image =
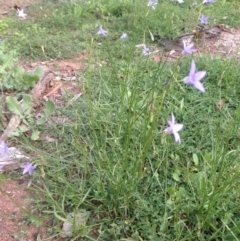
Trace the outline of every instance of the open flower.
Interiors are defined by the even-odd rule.
[[[214,0],[204,0],[203,3],[203,4],[207,4],[214,3],[216,1]]]
[[[202,15],[200,19],[200,22],[203,24],[208,24],[208,21],[209,17]]]
[[[120,38],[123,39],[127,39],[128,37],[127,33],[124,32],[124,34],[123,32]]]
[[[3,141],[0,145],[0,157],[3,157],[7,154],[8,150],[8,145],[4,142]]]
[[[149,47],[148,49],[144,43],[143,45],[143,54],[146,55],[150,53]]]
[[[22,169],[23,167],[23,174],[29,173],[27,174],[32,175],[33,170],[34,170],[37,168],[30,163],[28,161],[27,163],[21,166]]]
[[[24,19],[26,19],[27,14],[25,12],[24,14],[24,9],[18,9],[20,8],[17,9],[18,13],[18,17]]]
[[[190,54],[196,51],[196,49],[193,49],[194,43],[188,44],[190,45],[186,45],[186,41],[183,41],[183,45],[184,49],[183,48],[182,54]]]
[[[202,92],[205,92],[205,89],[203,85],[200,81],[205,77],[206,73],[206,71],[202,71],[196,72],[196,65],[194,60],[192,60],[191,66],[189,74],[190,75],[184,78],[184,83],[191,85],[197,89]]]
[[[156,8],[154,7],[158,4],[158,0],[148,0],[148,2],[147,6],[152,7],[154,9]]]
[[[107,36],[108,31],[104,30],[101,25],[99,28],[99,31],[97,33],[100,35]]]
[[[183,128],[183,124],[175,123],[175,117],[172,112],[171,117],[172,115],[172,120],[168,121],[169,125],[169,127],[165,129],[165,132],[171,134],[173,134],[176,142],[180,144],[181,142],[180,135],[177,133]]]

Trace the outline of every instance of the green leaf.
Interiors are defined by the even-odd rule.
[[[17,100],[16,98],[9,96],[7,97],[6,98],[6,102],[7,106],[12,113],[13,111],[13,113],[22,117],[22,112],[20,104]]]
[[[55,105],[52,101],[48,100],[46,106],[45,111],[44,109],[45,114],[47,117],[48,118],[51,116],[55,109]]]
[[[44,72],[44,68],[41,66],[39,66],[32,71],[28,71],[27,74],[27,75],[32,76],[38,76],[39,79],[43,74]]]
[[[44,68],[42,66],[38,66],[34,71],[34,74],[39,76],[39,79],[44,73]]]
[[[40,131],[35,130],[32,132],[31,139],[32,140],[38,140],[39,138]]]
[[[47,117],[44,115],[37,121],[37,125],[41,125],[45,123],[47,121]]]
[[[31,113],[33,105],[33,103],[30,95],[24,95],[23,98],[23,103],[22,107],[23,105],[22,110],[23,110],[25,114],[29,115]]]
[[[198,167],[199,162],[198,157],[194,152],[193,157],[193,161],[196,167],[197,165]]]
[[[173,173],[173,175],[172,176],[175,181],[180,182],[180,179],[178,174],[177,173]]]
[[[44,114],[37,122],[38,125],[41,125],[45,123],[50,117],[54,111],[55,109],[55,105],[52,101],[48,100],[46,106],[44,110]]]

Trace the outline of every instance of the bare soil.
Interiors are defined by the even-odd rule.
[[[14,10],[14,5],[16,5],[24,9],[25,9],[30,5],[34,3],[39,2],[39,0],[6,0],[8,1],[4,0],[0,0],[0,15],[5,15],[9,13],[10,11]]]
[[[223,57],[227,59],[229,59],[235,57],[240,60],[240,30],[238,29],[230,29],[228,30],[222,30],[220,35],[215,37],[199,39],[198,41],[194,41],[195,43],[194,47],[197,51],[193,54],[198,56],[209,55],[217,57]],[[167,57],[168,61],[174,61],[179,58],[181,54],[181,50],[172,50],[170,51],[164,52],[163,56]],[[153,55],[154,62],[158,62],[162,60],[162,55],[158,53]]]
[[[8,181],[9,180],[0,183],[0,241],[36,241],[38,236],[41,237],[41,240],[51,240],[60,241],[63,239],[46,239],[50,236],[47,231],[46,227],[39,227],[29,222],[28,218],[27,211],[31,212],[32,209],[31,204],[31,196],[28,190],[27,186],[29,181],[19,180],[14,180]]]

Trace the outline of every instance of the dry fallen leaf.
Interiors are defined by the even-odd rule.
[[[223,98],[221,98],[218,103],[216,107],[216,110],[221,111],[221,110],[225,103],[225,99]]]
[[[161,60],[161,56],[162,55],[158,54],[154,56],[154,61],[156,62],[160,62]]]

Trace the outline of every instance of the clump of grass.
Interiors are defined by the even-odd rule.
[[[135,45],[144,42],[151,44],[149,32],[160,31],[163,37],[172,37],[179,33],[186,18],[196,21],[202,9],[194,8],[188,9],[189,1],[184,5],[163,2],[155,11],[146,7],[145,2],[135,3],[128,1],[119,1],[116,8],[112,1],[100,1],[59,6],[56,11],[43,18],[40,16],[34,20],[37,27],[36,35],[42,31],[42,36],[48,35],[50,30],[56,28],[58,33],[63,33],[62,40],[67,36],[65,31],[79,35],[77,18],[83,20],[80,24],[83,29],[84,46],[89,52],[88,66],[82,74],[79,83],[84,92],[83,96],[69,107],[56,110],[59,115],[67,115],[71,121],[66,124],[55,123],[51,127],[51,133],[58,141],[54,143],[45,143],[43,148],[40,143],[33,146],[26,138],[21,141],[27,149],[39,153],[38,162],[40,177],[35,173],[36,205],[48,217],[54,215],[57,229],[61,228],[56,219],[64,220],[70,212],[76,213],[80,210],[87,210],[91,214],[84,227],[75,227],[73,237],[89,240],[238,240],[240,220],[238,216],[239,196],[237,189],[239,182],[239,146],[240,92],[237,81],[240,74],[237,61],[207,57],[195,58],[198,70],[207,70],[207,75],[203,81],[207,93],[201,93],[192,87],[184,84],[182,80],[188,75],[192,56],[184,57],[173,63],[162,62],[156,63],[151,56],[144,56],[141,50],[136,49]],[[185,125],[181,133],[182,145],[175,144],[173,137],[164,132],[171,113],[175,114],[177,121]],[[107,37],[95,35],[100,24],[110,32]],[[54,57],[56,53],[50,47],[55,45],[50,43],[45,55]],[[119,37],[123,31],[129,33],[129,39],[122,41]],[[220,109],[217,105],[222,98],[226,102]],[[208,5],[206,11],[214,11],[214,7]],[[72,49],[73,40],[69,38],[69,48]],[[22,25],[24,34],[27,22]],[[28,45],[34,44],[31,38]],[[189,23],[185,28],[192,28]],[[218,3],[219,8],[225,6]],[[59,20],[59,28],[55,26]],[[150,48],[158,48],[152,44]]]

